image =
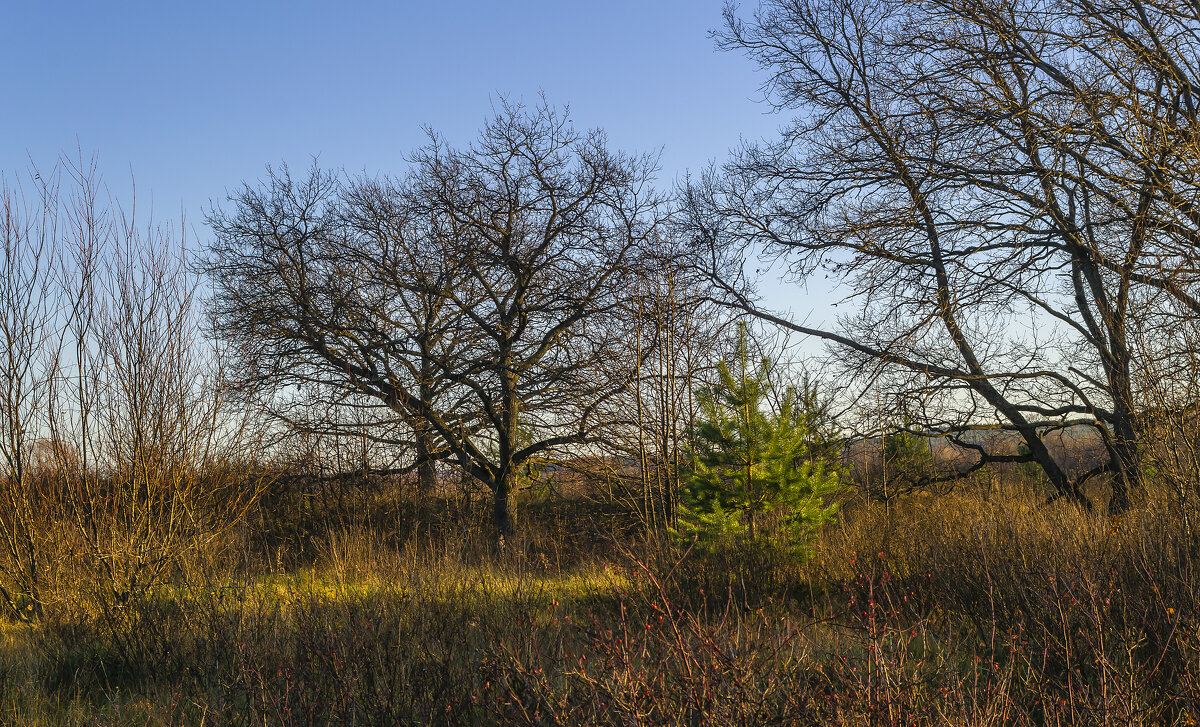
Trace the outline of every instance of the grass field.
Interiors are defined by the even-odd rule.
[[[451,498],[410,499],[394,492],[357,490],[339,509],[318,508],[299,491],[267,497],[241,528],[207,544],[143,597],[100,609],[81,584],[61,583],[40,624],[7,623],[0,642],[0,718],[11,724],[259,724],[263,725],[410,724],[817,725],[1192,724],[1200,714],[1200,544],[1188,513],[1154,496],[1119,522],[1058,505],[1042,506],[1017,480],[986,492],[966,484],[936,498],[918,495],[888,504],[852,503],[823,531],[808,561],[744,544],[703,554],[666,538],[647,538],[633,511],[603,497],[539,498],[520,503],[521,541],[499,553],[487,538],[487,507]]]

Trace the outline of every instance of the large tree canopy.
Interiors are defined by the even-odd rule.
[[[412,155],[410,171],[400,179],[343,181],[319,170],[298,183],[285,171],[271,174],[259,188],[247,186],[230,198],[231,208],[210,215],[216,238],[206,259],[215,289],[212,306],[218,330],[240,354],[245,385],[269,383],[258,395],[283,418],[295,421],[286,403],[298,388],[320,389],[333,405],[354,396],[394,425],[398,443],[416,443],[417,460],[444,459],[483,482],[495,493],[495,520],[500,536],[514,532],[508,501],[521,464],[554,448],[589,441],[604,405],[631,382],[623,298],[630,294],[638,256],[660,223],[661,201],[651,189],[654,160],[610,151],[601,131],[576,132],[566,114],[543,105],[531,110],[506,104],[468,149],[455,149],[431,131],[429,144]]]
[[[1184,3],[958,0],[768,0],[747,18],[730,6],[718,43],[745,52],[769,74],[764,89],[771,105],[797,114],[777,142],[746,146],[722,171],[691,188],[693,219],[705,240],[743,243],[782,254],[800,278],[822,271],[843,283],[857,309],[834,325],[802,325],[777,315],[777,323],[833,342],[867,383],[885,387],[902,416],[932,434],[993,427],[1016,431],[1059,492],[1082,500],[1079,478],[1068,478],[1039,440],[1048,429],[1083,422],[1096,427],[1109,450],[1114,509],[1122,509],[1140,474],[1131,330],[1197,307],[1198,234],[1195,123],[1200,51],[1197,9]]]

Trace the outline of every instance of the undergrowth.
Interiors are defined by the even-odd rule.
[[[1153,498],[1119,521],[1056,505],[1046,507],[1015,486],[986,496],[965,487],[946,495],[847,506],[839,522],[825,528],[808,561],[748,544],[700,551],[646,537],[629,512],[604,500],[543,500],[523,504],[521,544],[499,553],[480,533],[485,504],[362,493],[374,504],[297,525],[307,506],[262,511],[175,572],[171,582],[113,610],[97,611],[63,585],[40,624],[6,624],[0,642],[0,720],[16,724],[187,724],[824,725],[1193,724],[1200,710],[1200,538],[1176,505]]]

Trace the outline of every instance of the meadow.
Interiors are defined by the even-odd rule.
[[[918,493],[880,503],[847,491],[839,518],[823,527],[808,558],[746,541],[703,550],[643,527],[634,504],[601,483],[567,494],[527,489],[516,500],[521,538],[500,551],[488,533],[488,499],[463,491],[422,495],[388,478],[344,483],[335,497],[303,479],[275,479],[238,527],[215,534],[175,563],[159,584],[121,602],[100,592],[66,565],[47,575],[40,622],[6,621],[0,651],[0,719],[12,724],[220,725],[431,724],[538,725],[948,725],[1193,725],[1200,709],[1200,545],[1191,514],[1172,498],[1152,492],[1120,519],[1089,513],[1061,501],[1046,506],[1020,471],[979,475],[936,494]]]

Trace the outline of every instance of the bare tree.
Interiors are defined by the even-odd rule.
[[[988,459],[1004,459],[960,433],[992,427],[1016,432],[1058,493],[1085,502],[1079,484],[1100,471],[1112,470],[1112,510],[1123,511],[1141,476],[1128,325],[1135,315],[1138,288],[1160,291],[1180,310],[1195,311],[1194,145],[1191,128],[1196,9],[1174,4],[998,3],[988,0],[932,0],[917,3],[868,0],[772,0],[744,20],[728,7],[719,45],[747,52],[769,75],[763,90],[774,107],[799,113],[776,144],[746,146],[724,170],[691,189],[696,230],[711,243],[720,235],[786,256],[800,279],[821,271],[844,281],[857,312],[841,317],[839,326],[805,325],[760,310],[730,287],[737,304],[797,331],[821,337],[839,347],[864,380],[891,393],[896,409],[926,433],[948,435]],[[1097,427],[1105,441],[1109,463],[1077,476],[1067,476],[1041,441],[1045,432],[1079,422]]]
[[[379,251],[384,262],[373,279],[392,296],[377,307],[377,315],[386,316],[394,330],[407,337],[407,346],[415,358],[414,365],[408,373],[413,391],[426,409],[437,410],[452,396],[453,382],[436,376],[437,359],[458,355],[462,339],[457,330],[455,306],[445,292],[470,285],[464,270],[451,256],[453,248],[439,243],[443,232],[437,228],[437,220],[421,210],[420,203],[415,204],[409,190],[389,180],[358,180],[344,194],[344,219],[358,239],[359,249]],[[421,414],[402,411],[403,421],[411,431],[414,457],[420,489],[428,493],[437,484],[436,462],[450,453],[440,446],[434,428]],[[353,263],[369,268],[371,260],[356,256]]]
[[[209,216],[216,235],[207,263],[216,291],[213,306],[218,331],[241,353],[247,383],[264,381],[366,395],[391,416],[413,424],[421,462],[440,457],[481,481],[494,492],[494,520],[501,538],[515,533],[509,502],[519,469],[534,457],[593,438],[601,405],[628,386],[632,376],[613,352],[629,344],[620,301],[630,293],[630,262],[660,222],[660,200],[651,187],[653,160],[611,152],[601,131],[576,132],[566,114],[543,104],[532,110],[506,103],[469,148],[456,150],[431,131],[430,143],[412,156],[412,170],[401,180],[342,182],[318,171],[299,184],[285,174],[272,174],[263,189],[245,188],[231,199],[234,209]]]
[[[46,332],[74,352],[56,379],[47,417],[64,496],[60,518],[74,536],[74,559],[84,572],[92,604],[124,649],[130,649],[125,604],[143,596],[184,567],[187,557],[240,521],[263,487],[263,466],[246,455],[257,450],[254,430],[242,411],[234,407],[223,384],[221,350],[202,336],[195,297],[200,279],[187,269],[184,231],[141,220],[105,194],[94,163],[65,163],[72,193],[48,204],[63,211],[67,221],[56,240],[61,259],[59,299],[68,301]]]
[[[732,312],[712,303],[712,286],[691,252],[676,235],[660,239],[651,253],[643,258],[636,284],[637,297],[631,300],[630,318],[634,321],[635,350],[629,365],[634,371],[637,383],[623,398],[622,417],[614,417],[608,441],[623,456],[634,455],[637,461],[640,508],[649,532],[675,526],[680,473],[699,411],[695,393],[702,386],[713,383],[717,368],[732,340]]]
[[[40,175],[30,175],[28,182],[36,192],[30,200],[19,187],[0,182],[0,402],[0,545],[3,549],[0,567],[6,577],[0,585],[0,597],[11,615],[24,619],[41,617],[44,552],[49,495],[44,469],[35,462],[35,445],[46,436],[47,416],[59,363],[59,351],[54,331],[59,305],[53,278],[58,250],[56,245],[57,209],[47,201],[56,195],[57,175],[48,174],[44,182]]]
[[[183,237],[155,224],[139,225],[104,191],[94,162],[63,160],[52,169],[29,174],[27,197],[19,187],[0,187],[0,600],[18,618],[35,619],[63,593],[61,579],[81,575],[92,604],[119,634],[124,604],[148,592],[182,567],[187,555],[235,524],[255,498],[261,482],[246,465],[246,420],[233,408],[221,385],[219,349],[200,337],[194,298],[198,279],[186,270]]]

